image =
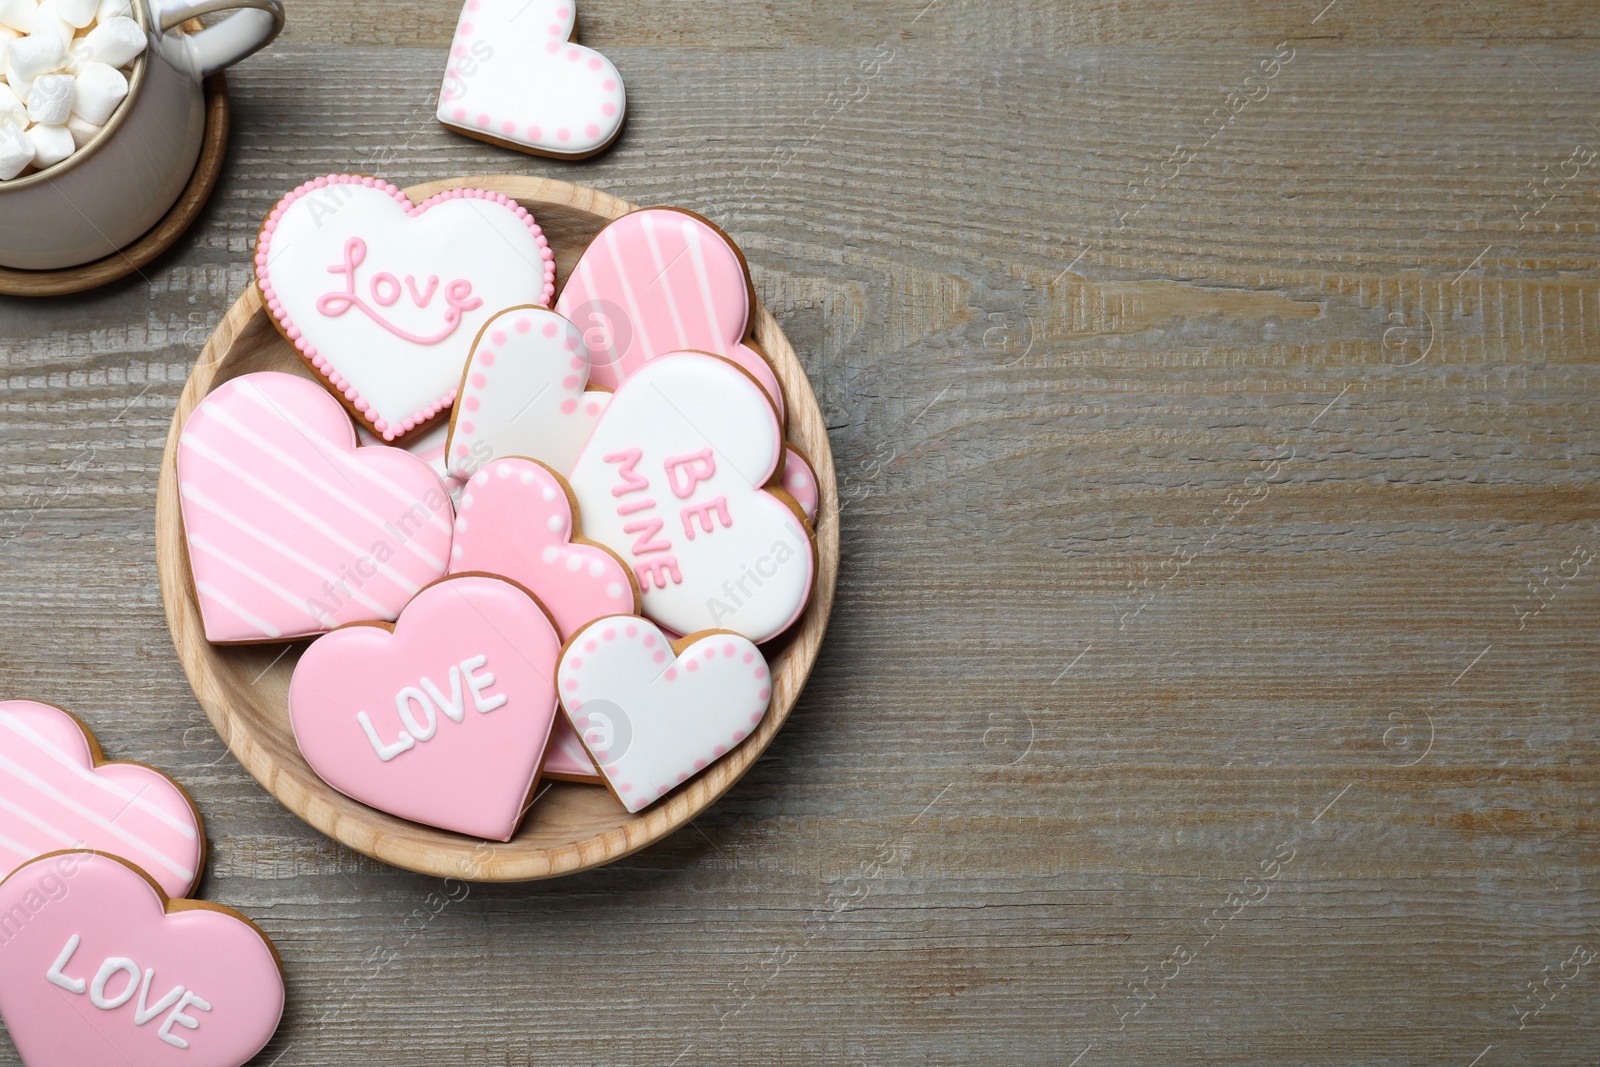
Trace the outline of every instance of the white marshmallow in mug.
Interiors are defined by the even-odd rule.
[[[21,127],[13,124],[0,124],[0,180],[6,180],[14,177],[34,162],[34,152],[33,144]]]
[[[37,0],[0,0],[0,23],[5,25],[23,34],[32,32],[34,16],[37,8]]]
[[[76,80],[70,74],[51,74],[42,76],[36,80],[28,101],[28,117],[33,122],[48,125],[64,125],[72,111],[76,92]]]
[[[92,59],[114,67],[122,67],[142,53],[148,44],[145,33],[136,21],[125,16],[117,16],[98,25],[85,37],[92,50]]]
[[[128,79],[120,70],[103,63],[92,61],[85,64],[77,75],[75,100],[71,111],[87,122],[97,126],[104,125],[129,91]]]
[[[16,72],[8,61],[5,73],[6,81],[14,93],[25,103],[32,87],[32,79],[25,78]]]
[[[52,30],[62,41],[64,45],[70,45],[75,35],[75,29],[60,17],[57,6],[57,0],[41,0],[36,11],[33,28],[30,35],[40,35]]]
[[[65,126],[72,136],[76,148],[80,150],[101,132],[102,126],[93,124],[76,115],[70,115]]]
[[[4,69],[8,49],[11,42],[23,35],[7,26],[0,25],[0,70]]]
[[[82,29],[90,25],[95,19],[100,0],[56,0],[56,12],[61,19],[77,29]]]
[[[132,9],[131,0],[100,0],[95,15],[95,20],[102,23],[119,16],[131,16]]]
[[[17,116],[13,121],[20,121],[25,126],[27,122],[26,106],[18,95],[5,82],[0,82],[0,122],[6,122],[6,115],[13,114]]]
[[[67,158],[77,149],[72,136],[65,125],[35,125],[28,130],[26,135],[33,144],[33,164],[42,169],[51,166]]]
[[[15,41],[8,47],[7,66],[7,79],[24,99],[27,94],[17,86],[13,74],[30,83],[41,75],[53,72],[61,68],[67,57],[66,43],[54,31],[41,34],[33,34]]]

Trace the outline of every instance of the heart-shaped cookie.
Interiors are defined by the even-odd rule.
[[[611,395],[605,391],[586,391],[590,361],[581,335],[567,319],[544,308],[524,307],[506,311],[490,320],[476,340],[463,375],[451,421],[447,451],[453,476],[464,481],[490,457],[518,456],[536,459],[563,473],[571,468]]]
[[[133,1067],[241,1067],[267,1044],[280,1022],[284,1003],[284,985],[277,954],[263,933],[236,911],[190,900],[170,900],[138,870],[115,857],[91,852],[58,852],[23,865],[0,885],[0,1016],[28,1067],[84,1067],[93,1063]]]
[[[649,620],[632,616],[611,616],[596,621],[575,634],[564,650],[558,670],[559,691],[564,709],[615,795],[630,812],[638,812],[699,772],[745,738],[761,720],[769,706],[771,681],[766,660],[749,640],[729,632],[696,633],[673,643]]]
[[[785,404],[776,376],[766,359],[747,342],[754,297],[743,255],[725,234],[701,216],[676,208],[651,208],[630,213],[604,227],[583,252],[554,308],[582,330],[591,361],[590,383],[613,390],[648,361],[666,353],[689,350],[709,352],[732,360],[757,380],[782,418]]]
[[[554,290],[555,262],[542,231],[529,212],[502,194],[479,189],[449,189],[415,205],[399,188],[374,178],[339,174],[316,179],[295,189],[275,205],[259,235],[255,260],[257,284],[275,323],[314,371],[361,421],[388,442],[424,425],[449,408],[473,339],[486,320],[506,308],[531,302],[548,305]]]
[[[735,365],[709,354],[676,353],[649,360],[618,388],[569,477],[587,535],[612,549],[632,566],[641,586],[644,614],[680,634],[727,628],[761,643],[783,631],[798,618],[810,595],[817,565],[813,537],[797,506],[773,481],[783,456],[782,429],[759,386]]]
[[[799,506],[809,524],[815,525],[820,503],[820,490],[817,477],[807,457],[792,444],[786,444],[782,483],[789,495]]]
[[[576,14],[573,0],[466,0],[459,20],[439,98],[437,118],[444,125],[472,137],[535,154],[574,159],[595,155],[609,146],[621,130],[627,108],[621,74],[601,53],[573,43]]]
[[[169,896],[186,897],[196,885],[203,867],[205,846],[200,817],[187,793],[166,775],[141,763],[105,761],[96,739],[79,720],[61,708],[29,700],[0,701],[0,873],[0,878],[38,856],[68,848],[88,848],[120,856],[146,870]]]
[[[485,839],[509,841],[521,820],[554,723],[556,703],[553,679],[561,642],[546,612],[522,588],[495,576],[467,575],[442,580],[417,595],[392,626],[362,623],[331,632],[310,645],[297,665],[289,688],[289,714],[296,741],[309,764],[329,785],[362,803],[405,819]]]
[[[342,407],[315,383],[289,373],[259,372],[228,380],[203,399],[183,426],[177,454],[177,475],[189,563],[207,639],[218,644],[285,640],[321,633],[348,622],[393,619],[416,591],[445,572],[450,554],[453,512],[440,482],[424,462],[398,448],[357,448],[354,426]]]

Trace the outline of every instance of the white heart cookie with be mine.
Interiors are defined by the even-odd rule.
[[[566,647],[557,670],[558,691],[564,711],[604,775],[607,785],[630,812],[640,811],[701,771],[747,737],[766,714],[772,692],[767,661],[747,638],[723,631],[696,633],[673,643],[657,626],[638,616],[617,615],[600,618],[575,634]]]
[[[438,101],[437,121],[470,136],[541,155],[576,159],[595,154],[609,146],[621,130],[627,108],[621,75],[607,57],[591,49],[572,43],[576,14],[574,0],[465,0]]]
[[[809,599],[816,571],[816,547],[799,507],[775,482],[784,456],[783,429],[765,393],[749,375],[725,359],[701,353],[673,353],[648,361],[619,386],[568,478],[579,505],[585,535],[612,549],[632,567],[641,587],[644,615],[680,634],[726,628],[761,643],[784,631],[799,617]]]
[[[301,185],[277,203],[260,233],[255,260],[257,284],[275,324],[319,377],[363,423],[388,442],[427,424],[450,407],[474,338],[485,323],[504,308],[530,303],[549,304],[554,292],[555,262],[542,231],[529,212],[503,194],[479,189],[451,189],[415,204],[397,187],[370,177],[334,174]]]

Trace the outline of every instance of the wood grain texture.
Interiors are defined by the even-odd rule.
[[[386,7],[302,0],[281,42],[230,72],[235,128],[219,193],[161,269],[71,300],[0,303],[0,508],[0,666],[9,694],[63,703],[93,726],[110,757],[153,762],[196,794],[214,845],[203,895],[256,918],[285,954],[291,1007],[261,1065],[751,1064],[1268,1065],[1593,1065],[1600,1031],[1600,972],[1562,967],[1579,944],[1596,950],[1599,577],[1581,553],[1599,548],[1600,168],[1561,164],[1596,141],[1600,11],[1581,2],[1265,3],[886,2],[579,3],[580,39],[614,59],[628,80],[630,123],[612,151],[583,165],[535,160],[448,134],[431,117],[455,3]],[[200,348],[247,279],[256,225],[277,197],[307,176],[348,167],[408,184],[466,173],[538,174],[701,212],[728,230],[750,259],[757,291],[806,365],[830,432],[842,503],[839,595],[818,665],[784,731],[740,783],[688,828],[612,866],[552,883],[453,890],[343,849],[289,815],[223,750],[188,688],[168,640],[156,586],[153,504],[166,426]],[[1229,122],[1213,117],[1257,70],[1287,39],[1296,54]]]

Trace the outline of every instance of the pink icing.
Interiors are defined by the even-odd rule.
[[[357,449],[353,424],[341,406],[316,384],[293,374],[262,372],[231,379],[209,394],[192,413],[179,439],[177,474],[188,556],[207,639],[219,643],[290,639],[319,633],[348,622],[392,618],[422,586],[443,574],[448,564],[453,513],[440,482],[424,462],[400,449]]]
[[[792,446],[786,446],[784,471],[782,479],[782,486],[801,508],[808,522],[815,524],[820,500],[820,491],[815,473],[806,457]]]
[[[333,632],[312,643],[298,663],[290,686],[289,713],[296,741],[308,762],[328,784],[357,800],[399,817],[476,837],[504,841],[515,834],[555,720],[553,677],[560,641],[548,617],[522,590],[495,577],[463,576],[442,581],[421,592],[403,611],[392,634],[381,627],[355,626]]]
[[[584,332],[592,361],[591,382],[613,390],[646,362],[666,353],[684,350],[704,351],[730,359],[757,380],[782,417],[784,409],[782,391],[770,364],[744,342],[751,314],[749,278],[736,248],[704,219],[682,210],[655,207],[630,213],[605,227],[588,246],[568,279],[555,308]]]
[[[276,1030],[284,1007],[284,982],[270,944],[256,928],[232,914],[211,908],[189,908],[166,913],[161,894],[134,869],[113,857],[87,852],[71,852],[32,861],[0,884],[0,913],[9,918],[0,935],[0,1013],[23,1061],[33,1067],[72,1067],[111,1063],[133,1067],[239,1067],[263,1048]]]
[[[367,244],[361,237],[352,237],[346,243],[343,262],[329,267],[329,272],[345,275],[345,290],[326,293],[317,300],[317,310],[328,317],[337,317],[354,307],[386,330],[404,340],[421,345],[434,345],[448,338],[460,323],[462,313],[482,306],[482,300],[471,296],[471,281],[458,279],[446,285],[445,298],[448,306],[444,313],[442,329],[430,336],[413,335],[391,322],[365,302],[357,292],[357,270],[367,254]],[[372,299],[383,307],[393,306],[398,300],[402,291],[398,279],[387,272],[379,272],[369,283]],[[427,307],[440,282],[437,276],[430,276],[426,297],[417,294],[414,276],[408,275],[406,279],[417,307]],[[384,282],[391,286],[386,295],[381,287]]]
[[[7,814],[0,818],[0,878],[34,857],[74,844],[120,856],[146,870],[171,897],[187,896],[199,879],[204,840],[196,813],[177,784],[156,770],[130,763],[107,763],[95,768],[90,736],[77,720],[63,710],[32,700],[0,701],[0,806]]]

